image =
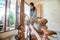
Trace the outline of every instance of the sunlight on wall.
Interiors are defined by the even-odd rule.
[[[45,18],[49,19],[48,20],[48,24],[47,24],[49,29],[59,31],[60,29],[60,1],[58,0],[52,0],[54,1],[50,0],[52,1],[45,1],[44,5],[43,5],[44,17]]]

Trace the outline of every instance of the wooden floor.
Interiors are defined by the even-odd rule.
[[[31,24],[30,27],[32,31],[33,35],[31,35],[31,40],[41,40],[40,35],[36,32],[32,26]],[[26,27],[28,27],[27,25]]]
[[[41,39],[40,35],[36,32],[32,26],[30,24],[30,27],[34,33],[36,35],[31,35],[31,40],[41,40]],[[57,35],[52,36],[54,37],[50,36],[48,37],[52,40],[60,40],[60,32],[57,32]],[[55,30],[54,29],[54,31],[55,31]]]
[[[37,40],[37,37],[35,35],[31,35],[31,40]]]

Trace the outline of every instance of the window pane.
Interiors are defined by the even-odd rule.
[[[20,25],[20,0],[18,0],[17,12],[16,15],[16,25],[15,23],[16,26]]]
[[[6,29],[9,30],[15,29],[15,25],[16,15],[16,0],[12,1],[14,0],[8,0],[7,11],[7,18],[6,16],[7,20],[7,25]]]
[[[28,32],[29,28],[28,27],[30,23],[29,19],[30,15],[30,8],[25,2],[24,6],[24,10],[25,16],[24,20],[25,19],[24,21],[25,25],[25,36],[26,38],[29,33],[29,30]],[[29,39],[29,38],[28,37],[28,39]]]
[[[5,0],[0,0],[0,32],[3,31],[3,22],[5,11]]]
[[[26,23],[29,24],[29,23],[26,22],[29,21],[30,13],[30,8],[25,2],[24,6],[24,10],[25,16],[24,20],[25,18],[25,25]]]
[[[25,11],[24,9],[26,16],[27,14],[30,18],[30,8],[25,2],[24,7]]]

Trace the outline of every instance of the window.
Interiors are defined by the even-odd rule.
[[[6,27],[7,30],[12,30],[12,29],[15,29],[16,26],[18,26],[20,24],[20,0],[17,1],[17,0],[8,0],[8,5],[7,5],[7,27]],[[18,4],[16,3],[16,1],[18,2]],[[17,4],[17,5],[16,4]],[[17,9],[16,9],[17,8]]]
[[[3,31],[3,22],[5,11],[5,0],[0,0],[0,32]]]
[[[16,15],[16,0],[8,0],[7,7],[7,11],[6,16],[7,14],[6,21],[6,28],[7,32],[9,30],[15,29],[15,25]]]
[[[25,2],[24,6],[24,10],[25,8],[24,13],[29,16],[27,17],[30,17],[30,8]]]
[[[7,9],[6,7],[7,10],[6,15],[6,27],[6,31],[10,30],[15,29],[16,24],[17,26],[21,23],[20,22],[20,1],[22,0],[18,0],[18,1],[16,0],[7,0]],[[6,0],[0,0],[0,31],[5,31],[1,29],[4,29],[5,27],[2,26],[4,26],[3,23],[4,25],[5,23],[4,23],[5,21],[4,22],[2,21],[5,20],[4,17],[5,17],[5,8]],[[17,4],[16,1],[17,1],[19,3]],[[17,7],[16,4],[18,5]],[[17,11],[16,9],[17,8]],[[18,12],[18,13],[17,14],[17,12]],[[17,24],[18,24],[18,25],[17,25]]]
[[[16,19],[16,25],[15,23],[16,26],[20,25],[20,4],[21,0],[18,0],[17,8]]]
[[[25,20],[24,22],[26,26],[27,23],[28,26],[29,22],[30,14],[30,9],[29,4],[28,6],[25,2],[24,6],[24,10],[25,18],[24,17]]]

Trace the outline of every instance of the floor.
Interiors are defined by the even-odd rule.
[[[48,37],[52,40],[60,40],[60,32],[57,32],[57,35],[53,35],[53,38],[52,36]]]
[[[52,36],[49,36],[50,40],[60,40],[60,31],[59,32],[57,32],[57,35],[52,35]],[[32,26],[30,27],[33,30],[33,32],[35,32],[35,35],[37,36],[38,40],[40,40],[40,38],[37,32],[37,34],[35,30],[33,30]],[[38,36],[37,35],[38,35]]]

